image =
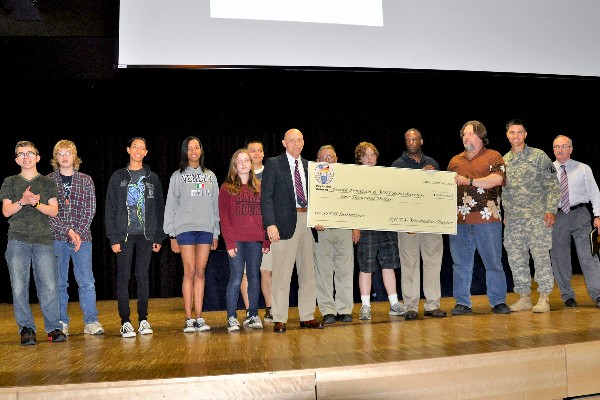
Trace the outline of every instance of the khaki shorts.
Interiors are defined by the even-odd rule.
[[[273,268],[273,253],[271,249],[267,254],[263,254],[262,261],[260,268],[261,270],[270,271],[272,272]]]

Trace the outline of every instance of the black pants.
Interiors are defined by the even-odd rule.
[[[121,244],[121,252],[117,253],[117,294],[119,315],[121,319],[121,323],[130,322],[129,291],[129,283],[131,276],[131,269],[134,253],[135,251],[135,273],[137,284],[137,291],[138,321],[147,320],[149,291],[149,268],[152,252],[152,242],[148,240],[142,235],[129,235],[127,241]]]

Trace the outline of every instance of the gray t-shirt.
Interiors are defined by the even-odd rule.
[[[17,240],[30,243],[45,244],[52,244],[54,239],[48,216],[42,213],[34,207],[27,205],[14,214],[9,219],[8,240]],[[7,199],[14,203],[19,201],[22,197],[27,187],[30,187],[30,191],[35,194],[40,194],[40,203],[47,204],[50,198],[57,198],[58,194],[55,182],[49,178],[39,174],[31,180],[26,179],[20,174],[5,178],[0,189],[0,199],[3,201]]]

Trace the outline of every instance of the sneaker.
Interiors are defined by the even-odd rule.
[[[264,322],[268,322],[270,323],[274,322],[273,320],[273,316],[271,311],[271,307],[267,307],[265,311],[265,314],[263,318]]]
[[[367,305],[363,305],[360,310],[359,315],[359,319],[362,320],[370,320],[371,318],[371,306]]]
[[[48,341],[53,342],[62,342],[66,340],[66,336],[60,329],[56,329],[48,333]]]
[[[209,326],[206,324],[204,319],[200,317],[201,318],[197,318],[196,323],[196,330],[200,332],[206,331],[210,330],[210,326]]]
[[[263,325],[258,315],[256,315],[251,317],[250,317],[248,325],[251,328],[258,329],[262,329],[263,327]]]
[[[246,309],[245,317],[243,323],[244,326],[247,326],[250,322],[250,314],[248,309]]]
[[[456,304],[454,308],[451,310],[451,314],[454,315],[460,315],[471,314],[472,312],[472,308],[465,305],[460,304]]]
[[[399,302],[396,302],[394,305],[390,306],[390,308],[389,315],[394,316],[401,316],[406,314],[406,311],[403,304]]]
[[[62,321],[59,321],[62,327],[62,331],[67,337],[69,334],[69,325],[66,323]]]
[[[150,334],[154,333],[150,325],[147,320],[142,320],[139,325],[138,332],[143,335]]]
[[[494,306],[493,305],[492,311],[493,313],[500,314],[509,314],[512,312],[511,311],[508,306],[504,303],[501,303]]]
[[[103,334],[104,332],[103,326],[101,325],[99,321],[93,321],[93,322],[86,324],[85,325],[84,330],[84,334],[97,335]],[[68,335],[64,330],[63,331],[64,333]]]
[[[20,334],[21,338],[21,345],[25,346],[30,345],[35,345],[36,343],[36,334],[33,328],[27,327],[23,327],[21,330]]]
[[[183,330],[184,333],[191,333],[196,331],[196,320],[192,318],[187,318],[189,319],[186,319]]]
[[[240,327],[240,324],[236,317],[231,316],[231,317],[228,318],[228,324],[227,329],[229,332],[238,331],[239,331]]]
[[[133,327],[130,322],[125,322],[122,326],[120,330],[122,337],[127,338],[135,337],[136,333]]]

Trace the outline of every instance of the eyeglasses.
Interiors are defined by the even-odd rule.
[[[416,138],[406,138],[405,141],[407,143],[412,142],[416,142],[420,139]]]
[[[238,164],[243,164],[250,163],[250,160],[248,159],[237,159],[236,162]]]
[[[318,158],[321,160],[327,161],[330,160],[334,160],[335,156],[327,155],[325,155]]]
[[[16,154],[17,158],[23,158],[27,156],[28,157],[33,157],[38,155],[38,153],[31,151],[27,151],[29,152],[20,152]]]
[[[377,158],[377,155],[374,153],[366,154],[368,153],[366,153],[361,156],[361,157],[370,158],[368,159],[373,158]]]
[[[73,152],[71,151],[62,151],[57,153],[58,156],[69,156],[73,155]]]
[[[561,149],[566,149],[570,147],[571,147],[573,146],[566,144],[562,144],[564,145],[554,145],[553,148],[557,150],[563,148]]]

